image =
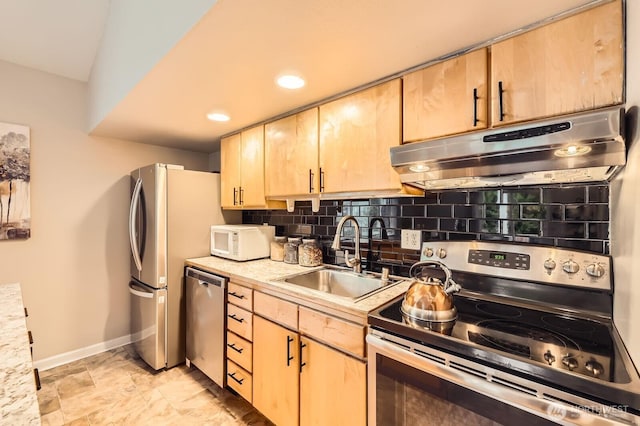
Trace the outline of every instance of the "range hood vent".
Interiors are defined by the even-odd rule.
[[[624,107],[613,107],[543,120],[427,141],[411,143],[391,148],[391,163],[400,176],[403,183],[423,189],[471,188],[556,183],[608,181],[619,167],[626,163],[626,151],[624,137]]]

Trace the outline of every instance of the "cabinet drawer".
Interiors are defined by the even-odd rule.
[[[263,293],[255,292],[254,297],[254,312],[277,323],[281,324],[294,330],[297,330],[298,324],[298,305]]]
[[[226,350],[227,358],[231,360],[249,372],[252,372],[252,343],[238,336],[231,332],[227,332],[227,346]]]
[[[227,363],[227,383],[228,387],[232,388],[246,400],[251,403],[252,401],[252,376],[247,372],[233,362],[228,360]]]
[[[253,290],[249,288],[236,284],[232,282],[228,282],[228,302],[245,309],[252,312],[253,304]]]
[[[252,341],[252,321],[252,313],[231,304],[227,304],[227,329],[244,338],[247,340]]]
[[[365,357],[365,340],[366,330],[365,326],[353,323],[334,317],[303,307],[299,307],[299,331],[339,349],[352,353],[357,356],[363,358]]]

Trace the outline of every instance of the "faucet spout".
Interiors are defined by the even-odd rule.
[[[338,224],[331,248],[335,250],[340,250],[340,238],[344,225],[347,221],[351,221],[354,223],[355,231],[355,253],[353,258],[349,258],[349,254],[348,250],[345,250],[344,254],[346,266],[352,267],[355,272],[360,273],[361,271],[360,242],[360,227],[355,217],[351,215],[347,215],[342,218]]]

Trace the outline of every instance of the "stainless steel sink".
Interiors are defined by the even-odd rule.
[[[323,268],[285,278],[283,281],[310,289],[350,299],[361,299],[375,292],[386,288],[399,282],[398,280],[382,280],[380,274],[367,273],[357,273],[350,270],[345,270],[329,268]]]

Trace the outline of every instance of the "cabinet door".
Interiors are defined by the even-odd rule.
[[[400,118],[401,114],[401,81],[397,79],[339,99],[320,106],[320,165],[322,172],[322,191],[327,193],[340,192],[365,191],[402,189],[398,174],[391,168],[389,148],[400,144],[401,138]]]
[[[573,112],[622,103],[623,78],[622,10],[620,1],[615,1],[530,31],[495,44],[491,48],[492,125],[497,125]]]
[[[240,134],[236,134],[222,139],[221,143],[221,203],[222,207],[232,207],[237,206],[239,201],[238,194],[241,184],[240,175],[241,177],[241,157],[242,139]]]
[[[240,199],[242,207],[260,207],[265,206],[264,181],[264,126],[260,125],[252,128],[241,133],[242,145],[241,162],[242,160],[241,189]]]
[[[303,365],[300,375],[300,424],[304,426],[309,425],[366,425],[366,364],[307,338],[301,337],[303,346],[301,361]]]
[[[298,424],[299,408],[299,338],[297,333],[293,332],[255,315],[254,319],[253,364],[253,405],[274,423],[281,426]]]
[[[267,196],[282,196],[305,195],[319,192],[318,181],[318,108],[314,108],[265,125],[265,192]]]
[[[408,142],[429,139],[474,130],[487,128],[487,49],[483,48],[478,50],[453,58],[403,76],[403,141]]]

